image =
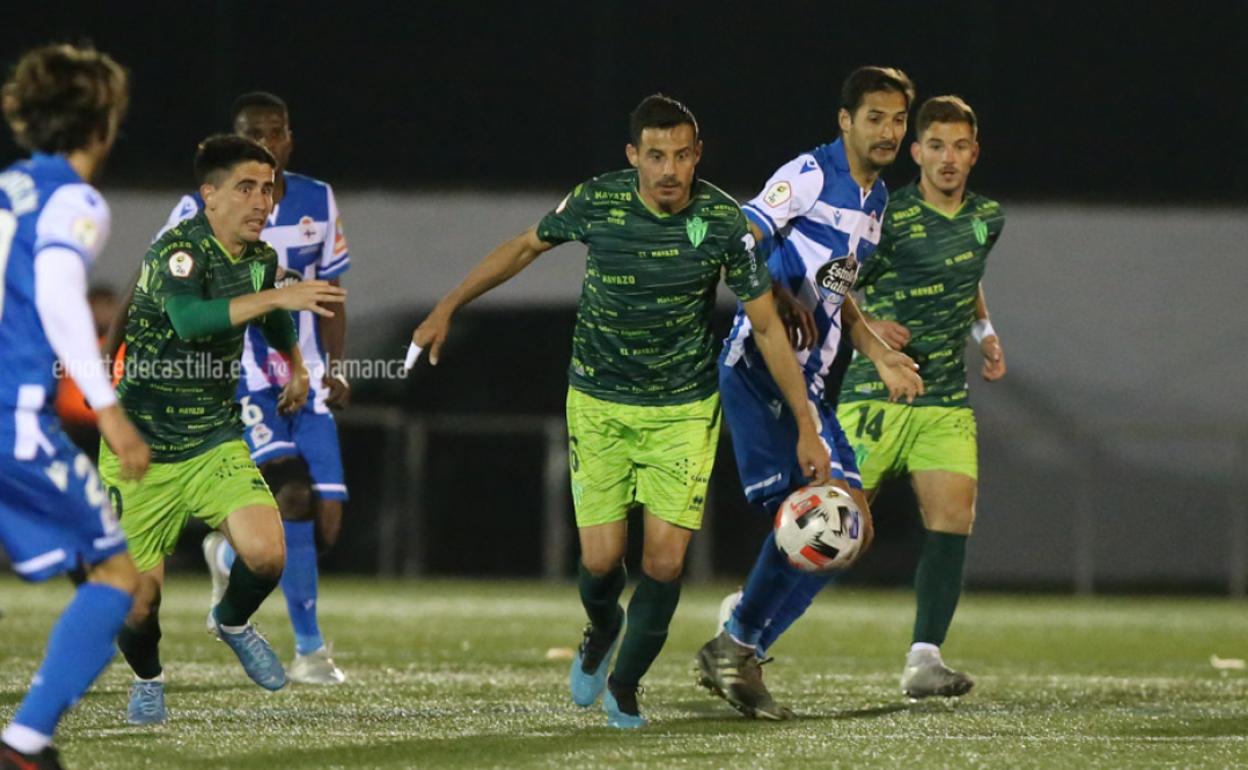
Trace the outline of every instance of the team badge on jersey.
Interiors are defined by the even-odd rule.
[[[824,301],[832,301],[839,304],[847,293],[851,290],[856,280],[859,265],[854,254],[827,261],[816,271],[816,284]]]
[[[316,239],[317,231],[314,220],[309,216],[304,215],[298,222],[299,232],[305,241],[311,242]]]
[[[250,275],[254,291],[259,292],[263,286],[265,267],[263,263],[259,262],[252,262],[249,267],[250,271]]]
[[[986,244],[988,233],[988,225],[977,216],[972,218],[972,224],[973,232],[977,242],[982,246]]]
[[[175,277],[180,278],[185,278],[189,277],[193,269],[194,263],[192,256],[187,252],[183,251],[177,251],[169,258],[168,265],[170,273]]]
[[[688,238],[693,247],[696,248],[704,241],[708,230],[708,226],[705,220],[698,216],[694,216],[687,222],[686,229]]]

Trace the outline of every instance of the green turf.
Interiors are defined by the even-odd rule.
[[[774,694],[804,715],[792,723],[750,723],[693,684],[691,657],[710,632],[722,589],[687,588],[666,648],[646,681],[642,704],[652,726],[626,735],[606,728],[600,709],[580,710],[566,696],[567,662],[546,660],[548,649],[575,645],[583,622],[574,586],[521,583],[400,582],[329,580],[322,587],[321,620],[351,681],[335,690],[293,686],[273,695],[250,684],[226,648],[203,632],[207,578],[184,577],[170,584],[162,614],[170,723],[152,730],[123,724],[128,671],[118,660],[63,726],[58,740],[70,768],[607,768],[921,768],[1248,767],[1248,671],[1214,671],[1209,656],[1248,657],[1248,604],[1226,600],[1191,598],[1086,599],[972,594],[964,599],[946,650],[946,659],[978,677],[978,689],[958,702],[905,703],[896,686],[912,618],[911,598],[907,593],[829,591],[776,648],[777,660],[764,670]],[[70,592],[65,584],[31,587],[0,578],[0,716],[10,717],[40,656],[46,631]],[[285,658],[293,642],[281,602],[271,600],[260,613],[261,624]]]

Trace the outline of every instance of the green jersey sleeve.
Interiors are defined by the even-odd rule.
[[[201,300],[205,295],[205,273],[208,260],[198,251],[190,240],[174,239],[167,242],[158,242],[151,247],[147,257],[149,276],[148,290],[163,310],[167,302],[175,296],[183,296]]]
[[[583,183],[578,185],[550,212],[540,222],[537,229],[538,238],[542,241],[556,245],[571,241],[583,241],[587,234],[589,221],[588,191],[589,183]]]
[[[724,243],[724,268],[725,282],[741,301],[745,302],[758,298],[770,290],[771,280],[766,262],[758,257],[754,238],[749,229],[744,214],[740,214],[733,223],[731,230]]]

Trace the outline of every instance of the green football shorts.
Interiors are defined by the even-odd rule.
[[[218,445],[195,457],[178,462],[152,463],[143,479],[137,482],[121,480],[119,462],[105,442],[101,440],[99,470],[126,537],[130,552],[139,571],[147,571],[159,565],[175,548],[182,530],[191,517],[199,518],[215,530],[232,512],[248,506],[259,505],[277,507],[269,488],[251,458],[246,444],[240,439]]]
[[[714,463],[720,430],[721,412],[718,393],[692,403],[655,406],[628,405],[601,400],[569,388],[566,405],[570,450],[571,486],[578,528],[625,520],[629,507],[640,502],[655,516],[674,525],[695,531],[701,526],[708,482]]]
[[[884,479],[917,471],[937,470],[959,473],[976,479],[978,471],[977,454],[977,424],[971,407],[915,406],[878,400],[845,402],[838,407],[837,417],[854,450],[864,489],[876,489]]]

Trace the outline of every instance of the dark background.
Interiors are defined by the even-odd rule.
[[[1166,4],[1130,2],[721,2],[373,3],[273,3],[226,0],[195,4],[74,2],[10,7],[0,28],[0,51],[8,64],[25,48],[52,39],[91,40],[132,69],[133,103],[106,185],[184,187],[192,148],[213,126],[224,129],[228,105],[238,93],[259,87],[277,92],[291,104],[299,164],[342,187],[563,189],[591,174],[622,165],[627,113],[643,95],[659,90],[685,100],[701,120],[707,148],[702,174],[729,190],[752,190],[784,158],[834,137],[838,86],[849,69],[868,62],[900,66],[916,81],[921,98],[950,91],[964,95],[981,115],[984,148],[995,160],[976,174],[978,187],[1009,199],[1247,201],[1248,101],[1245,96],[1248,3],[1232,0]],[[895,185],[913,172],[905,153],[888,180]],[[7,138],[0,148],[0,163],[17,155]]]
[[[189,182],[194,144],[225,125],[230,102],[242,91],[267,88],[289,101],[296,142],[294,167],[332,181],[337,190],[460,192],[492,191],[482,210],[506,212],[511,191],[540,190],[556,197],[590,175],[622,166],[628,113],[643,95],[660,90],[688,102],[701,121],[706,148],[701,173],[736,195],[752,195],[781,161],[834,138],[839,83],[855,65],[899,65],[916,81],[920,97],[959,92],[978,110],[985,163],[975,171],[975,189],[1013,204],[1043,202],[1147,222],[1169,215],[1156,232],[1179,231],[1193,212],[1248,203],[1248,63],[1248,2],[1233,0],[1164,5],[1120,2],[674,3],[641,2],[273,3],[227,1],[178,6],[144,2],[15,4],[0,11],[0,64],[7,68],[25,49],[51,40],[92,41],[132,71],[132,106],[101,186],[111,199],[153,197],[150,210],[126,208],[145,240]],[[1137,348],[1196,378],[1242,382],[1242,319],[1210,324],[1197,312],[1158,316],[1156,327],[1121,321],[1172,266],[1171,257],[1142,254],[1152,242],[1103,243],[1092,236],[1072,248],[1049,220],[1039,235],[1016,223],[994,272],[993,302],[1011,328],[1011,379],[976,403],[985,420],[980,459],[991,466],[982,491],[996,504],[974,546],[1025,547],[1066,563],[1078,555],[1065,539],[1087,512],[1121,514],[1097,525],[1103,565],[1140,564],[1139,573],[1097,578],[1098,589],[1221,590],[1226,580],[1214,571],[1184,572],[1162,558],[1173,550],[1164,532],[1126,559],[1111,534],[1125,520],[1138,536],[1145,514],[1166,508],[1122,493],[1147,487],[1159,473],[1109,451],[1080,450],[1075,428],[1104,415],[1106,393],[1150,372]],[[442,435],[431,446],[421,495],[393,494],[386,480],[397,459],[381,430],[347,425],[341,432],[351,502],[342,541],[324,563],[329,570],[374,571],[385,536],[378,512],[398,508],[405,529],[398,534],[434,573],[532,575],[540,572],[541,439]],[[436,375],[425,366],[405,381],[355,383],[357,404],[399,407],[405,415],[560,415],[574,308],[570,300],[553,307],[531,302],[464,312]],[[741,577],[769,523],[743,502],[726,439],[717,461],[712,566],[719,575]],[[848,581],[905,583],[922,536],[905,482],[887,487],[873,510],[880,525],[873,553],[848,576]],[[435,296],[463,273],[452,261],[450,273],[431,276],[422,301],[381,309],[351,330],[352,355],[393,357]],[[1192,298],[1219,287],[1244,285],[1243,263],[1234,249],[1204,249],[1198,233],[1184,243],[1182,284],[1164,291]],[[418,232],[377,216],[387,235],[348,278],[354,287],[368,272],[406,277],[425,256]],[[1063,456],[1094,459],[1096,471],[1082,490],[1055,504],[1047,487],[1067,469],[1044,462],[1045,437],[1063,446]],[[1230,482],[1193,476],[1167,500],[1196,500],[1215,514],[1246,499]],[[1211,328],[1228,331],[1238,367],[1195,347]],[[1122,353],[1053,352],[1067,339],[1115,337]],[[1049,375],[1096,368],[1123,374],[1055,391]],[[1066,586],[1020,569],[1015,579],[992,573],[990,586]],[[914,176],[905,151],[885,178],[893,188]],[[1003,416],[1045,424],[1018,439],[1002,428]],[[1179,419],[1161,398],[1132,419]],[[198,538],[183,538],[182,564],[199,565]],[[1208,526],[1217,545],[1235,541],[1220,518]],[[1051,312],[1054,287],[1081,293]],[[20,154],[3,132],[0,168]],[[1199,326],[1175,338],[1165,331],[1184,322]],[[1117,214],[1118,203],[1160,204]],[[348,208],[348,223],[368,219],[361,208]],[[1176,401],[1201,407],[1208,391]],[[1234,229],[1243,220],[1233,213],[1217,226]],[[1053,283],[1048,274],[1069,271],[1071,283]],[[1200,561],[1221,562],[1208,543]],[[1147,347],[1134,337],[1176,340]],[[722,332],[729,318],[722,307],[715,321]]]

